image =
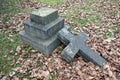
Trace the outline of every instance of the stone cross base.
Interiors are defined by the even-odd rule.
[[[87,39],[87,35],[86,37],[85,33],[80,33],[80,34],[76,36],[70,33],[69,30],[70,27],[66,25],[64,25],[64,19],[58,16],[58,11],[56,9],[47,8],[43,8],[36,10],[32,12],[31,11],[30,18],[24,22],[24,30],[19,33],[20,40],[30,45],[34,48],[46,55],[50,55],[53,51],[55,48],[59,46],[61,42],[65,45],[66,45],[66,47],[62,52],[61,54],[62,58],[68,62],[72,62],[76,54],[77,55],[82,56],[85,60],[90,61],[94,63],[99,66],[104,66],[102,65],[106,64],[106,60],[100,56],[95,52],[92,50],[87,46],[86,46],[85,42]]]
[[[62,29],[64,26],[64,19],[59,17],[58,15],[58,11],[56,9],[46,8],[41,8],[41,9],[33,11],[32,13],[31,11],[30,18],[24,22],[24,31],[21,31],[19,34],[19,36],[21,40],[22,41],[30,45],[39,51],[45,54],[46,55],[50,55],[53,51],[54,49],[60,45],[60,41],[57,37],[57,35],[58,31]]]
[[[22,42],[23,41],[25,43],[29,44],[30,45],[34,48],[48,56],[51,54],[49,53],[52,53],[54,49],[60,45],[60,41],[58,40],[57,35],[55,35],[52,37],[48,39],[44,40],[42,40],[38,38],[34,37],[34,38],[25,33],[25,31],[21,31],[19,34],[19,36]]]

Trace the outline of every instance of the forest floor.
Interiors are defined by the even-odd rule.
[[[12,13],[1,14],[0,23],[0,79],[3,80],[120,80],[120,0],[26,0],[15,4],[21,9],[17,12],[18,9],[14,9],[14,14]],[[81,58],[83,57],[75,57],[74,61],[70,64],[63,60],[60,54],[63,49],[64,45],[59,46],[58,48],[54,50],[54,51],[50,57],[48,57],[39,52],[28,45],[24,43],[20,42],[18,35],[19,31],[23,30],[24,26],[23,27],[23,23],[28,17],[29,19],[29,13],[35,9],[38,9],[44,7],[49,7],[53,8],[58,9],[59,13],[59,16],[63,17],[65,20],[66,24],[68,24],[71,26],[73,35],[74,34],[78,34],[81,30],[82,31],[88,34],[89,38],[86,43],[89,47],[95,51],[99,52],[101,56],[102,56],[107,60],[107,64],[103,67],[99,67],[90,62],[86,62]]]

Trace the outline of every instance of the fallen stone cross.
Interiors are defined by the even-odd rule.
[[[73,35],[69,30],[70,27],[64,24],[64,19],[58,16],[58,11],[56,9],[46,8],[42,8],[34,11],[30,14],[30,18],[24,22],[24,30],[19,33],[20,40],[30,45],[34,48],[43,53],[44,54],[49,56],[53,51],[53,50],[61,44],[61,41],[65,46],[66,44],[65,50],[64,48],[61,54],[62,58],[66,60],[68,62],[72,62],[76,54],[77,55],[82,56],[85,60],[90,61],[98,65],[99,66],[104,66],[102,65],[106,64],[106,60],[100,56],[95,52],[87,46],[86,47],[85,41],[87,40],[87,36],[85,35],[86,34],[81,32],[77,35]]]
[[[106,60],[102,58],[102,57],[98,55],[99,54],[95,52],[87,46],[86,46],[85,42],[87,39],[87,37],[85,33],[81,32],[77,35],[74,35],[69,32],[67,28],[63,28],[63,29],[59,31],[58,35],[60,40],[66,45],[68,46],[62,51],[61,55],[67,62],[71,62],[74,58],[77,53],[78,55],[83,57],[85,60],[90,61],[91,61],[96,64],[100,66],[104,66],[102,65],[106,64]]]

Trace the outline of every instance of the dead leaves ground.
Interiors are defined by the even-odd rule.
[[[120,11],[120,4],[116,2],[110,2],[101,0],[96,2],[88,3],[89,1],[80,0],[76,0],[72,2],[69,1],[71,0],[65,0],[63,5],[47,5],[42,3],[34,2],[30,0],[26,0],[26,1],[21,4],[21,5],[23,9],[27,7],[34,9],[36,8],[37,9],[43,7],[49,7],[56,8],[59,10],[60,16],[64,17],[66,19],[66,23],[67,23],[73,27],[73,33],[78,33],[79,31],[83,31],[87,33],[89,35],[89,39],[87,42],[88,46],[89,46],[96,51],[98,51],[102,57],[103,56],[108,62],[107,65],[106,65],[102,68],[99,67],[90,62],[84,62],[81,57],[76,57],[73,62],[72,64],[68,64],[61,58],[60,54],[64,46],[62,45],[55,50],[50,57],[48,57],[35,50],[29,46],[20,42],[15,51],[11,50],[9,54],[13,54],[18,56],[18,57],[14,64],[20,64],[20,66],[12,69],[12,71],[8,75],[4,75],[4,73],[0,72],[0,78],[3,80],[37,80],[41,79],[46,80],[119,80],[120,78]],[[9,21],[4,23],[0,22],[1,28],[0,26],[1,33],[9,33],[9,36],[16,35],[17,35],[19,31],[23,29],[22,23],[25,20],[29,17],[29,13],[19,13],[11,17]],[[100,19],[98,23],[94,25],[94,21],[88,20],[85,25],[75,23],[74,20],[77,19],[81,18],[85,18],[91,15],[99,15]],[[81,4],[83,6],[87,5],[91,5],[95,8],[91,11],[86,11],[88,12],[83,11],[79,11],[79,9],[81,9],[81,6],[76,6],[76,5],[77,5]],[[74,11],[74,8],[78,7],[78,13],[75,14],[72,12],[70,18],[64,15],[68,12],[66,11]],[[72,18],[75,18],[73,21]],[[13,41],[12,38],[11,41]]]

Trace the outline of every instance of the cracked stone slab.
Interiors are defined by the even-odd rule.
[[[24,42],[28,44],[37,50],[48,56],[52,53],[55,48],[59,46],[61,42],[59,40],[57,37],[57,34],[50,38],[51,39],[43,40],[39,39],[34,37],[32,37],[26,34],[25,31],[21,31],[19,34],[19,36],[22,42]]]
[[[59,30],[58,36],[60,37],[58,37],[61,41],[62,42],[66,45],[67,45],[63,51],[61,53],[62,58],[66,60],[66,61],[70,63],[74,58],[76,54],[83,57],[85,60],[90,61],[99,66],[102,66],[106,64],[106,60],[102,57],[96,52],[91,49],[87,46],[86,46],[85,42],[87,39],[88,38],[85,33],[81,32],[77,35],[74,35],[71,33],[65,28],[63,28],[60,32]]]
[[[58,14],[58,10],[57,9],[45,8],[42,8],[38,9],[30,13],[30,19],[35,22],[40,24],[44,25],[48,24],[53,21],[59,17]]]
[[[53,21],[50,23],[46,25],[37,24],[37,23],[31,21],[30,19],[25,21],[24,24],[25,32],[29,35],[33,37],[44,39],[47,39],[53,36],[54,35],[60,30],[64,27],[64,19],[59,17],[59,18],[54,21]]]

